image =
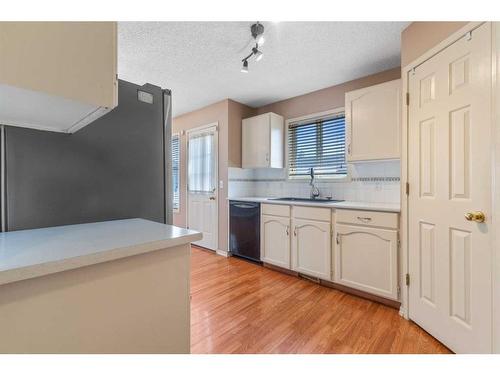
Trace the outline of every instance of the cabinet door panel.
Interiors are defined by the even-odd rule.
[[[345,225],[336,225],[335,261],[335,273],[334,282],[384,297],[397,300],[398,296],[397,291],[397,231]]]
[[[323,279],[331,280],[331,227],[329,222],[322,222],[309,220],[293,219],[294,237],[292,242],[293,246],[293,269],[304,274]]]
[[[400,79],[346,93],[346,142],[348,150],[347,161],[354,161],[384,159],[400,158],[400,119],[401,83]]]
[[[289,269],[291,268],[290,259],[290,219],[286,218],[264,215],[262,215],[261,224],[261,238],[262,260],[267,263],[275,265],[284,268]]]
[[[270,153],[270,128],[269,115],[266,114],[242,120],[242,168],[262,168],[269,167]]]

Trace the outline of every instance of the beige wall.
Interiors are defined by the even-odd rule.
[[[229,151],[229,167],[241,167],[241,130],[242,132],[241,124],[241,120],[245,118],[251,117],[257,114],[257,109],[252,108],[229,99],[229,115],[228,113],[229,121]]]
[[[174,118],[172,122],[172,129],[175,134],[184,131],[217,122],[219,126],[218,169],[219,179],[223,184],[223,188],[219,188],[218,192],[219,196],[218,203],[219,218],[218,223],[218,249],[227,250],[228,246],[227,240],[228,236],[228,167],[241,166],[241,119],[255,114],[255,109],[246,106],[232,100],[226,99],[195,111]],[[181,134],[180,164],[181,168],[180,179],[180,207],[179,212],[173,214],[173,224],[184,228],[187,224],[187,193],[186,189],[187,181],[187,158],[186,154],[187,146],[187,136]]]
[[[357,89],[400,78],[400,68],[398,67],[385,71],[337,85],[274,103],[258,108],[258,114],[269,112],[274,112],[281,115],[286,119],[298,117],[305,115],[321,112],[345,106],[345,93]]]
[[[401,67],[404,67],[420,56],[428,50],[436,45],[454,32],[465,26],[469,22],[413,22],[402,32],[401,39]]]

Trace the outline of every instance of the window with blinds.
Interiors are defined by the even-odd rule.
[[[322,178],[328,178],[343,177],[347,175],[347,169],[345,157],[345,115],[343,113],[323,118],[292,123],[288,124],[288,172],[290,178],[302,178],[310,176],[310,168],[314,168],[315,177]]]
[[[171,140],[172,160],[172,168],[173,200],[173,209],[178,211],[179,207],[180,198],[179,193],[180,165],[180,144],[179,135],[173,135]]]

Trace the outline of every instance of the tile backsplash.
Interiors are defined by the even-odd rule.
[[[395,160],[349,164],[350,181],[338,182],[322,182],[316,179],[316,184],[320,190],[321,196],[331,196],[335,199],[369,202],[400,203],[400,160]],[[229,168],[229,176],[228,194],[229,198],[248,197],[308,197],[310,193],[309,180],[286,180],[286,169],[251,169]]]

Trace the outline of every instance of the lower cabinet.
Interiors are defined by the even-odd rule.
[[[322,279],[331,280],[331,223],[311,220],[299,219],[293,218],[293,224],[292,257],[292,268],[293,270],[304,274]]]
[[[398,300],[398,234],[397,230],[392,230],[350,225],[336,224],[335,229],[335,266],[334,279],[336,283],[394,300]]]
[[[334,282],[348,287],[393,300],[398,300],[398,213],[337,209],[332,217],[331,208],[262,204],[261,209],[261,257],[263,262],[313,277]],[[332,227],[335,231],[332,238]]]
[[[290,217],[281,217],[266,215],[262,215],[261,220],[261,257],[262,261],[273,265],[288,269],[291,267],[290,252]]]

